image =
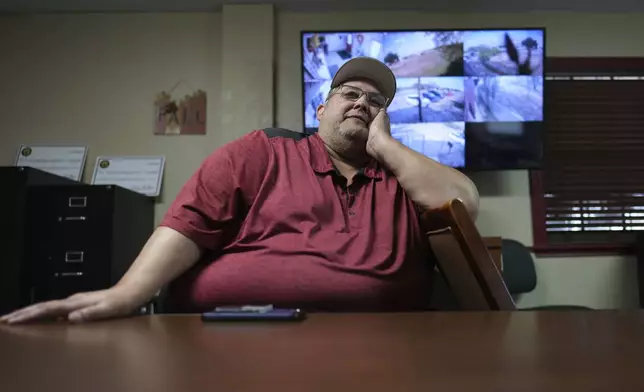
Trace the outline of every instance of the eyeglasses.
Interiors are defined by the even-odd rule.
[[[386,106],[388,102],[388,98],[381,94],[376,92],[366,92],[359,88],[353,86],[345,85],[341,85],[335,89],[329,94],[329,98],[335,94],[340,94],[343,99],[354,102],[360,99],[364,95],[366,95],[366,99],[369,104],[374,107],[380,109]]]

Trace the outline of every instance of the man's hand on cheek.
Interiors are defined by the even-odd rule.
[[[385,109],[381,109],[369,126],[369,133],[366,148],[367,153],[376,160],[381,160],[382,149],[384,145],[396,141],[391,137],[390,121]]]

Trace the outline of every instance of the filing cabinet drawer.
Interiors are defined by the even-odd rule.
[[[96,290],[109,287],[111,277],[109,252],[89,251],[68,251],[48,255],[44,253],[37,259],[38,271],[35,277],[36,282],[34,295],[36,301],[62,298],[55,293],[61,293],[61,286],[65,286],[70,290],[75,290],[81,287],[85,290]]]
[[[30,211],[30,220],[38,223],[33,230],[31,237],[38,240],[42,245],[50,248],[65,247],[95,246],[100,243],[104,244],[110,241],[113,206],[111,194],[106,188],[95,189],[83,187],[55,187],[54,189],[48,188],[43,188],[30,194],[33,207]]]
[[[44,205],[40,212],[42,220],[61,222],[67,222],[86,223],[91,225],[109,217],[112,210],[113,199],[109,187],[93,189],[91,188],[67,187],[59,187],[52,190],[50,188],[39,190],[43,194],[33,195],[41,200],[45,200]]]
[[[63,299],[76,293],[97,290],[107,286],[102,286],[82,272],[63,272],[54,274],[48,276],[39,282],[34,293],[34,298],[36,302],[59,299]]]

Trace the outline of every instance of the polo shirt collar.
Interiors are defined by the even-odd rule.
[[[316,133],[306,138],[309,149],[310,159],[311,166],[316,173],[320,174],[324,174],[337,171],[332,162],[327,151],[323,141],[317,133]],[[358,174],[374,179],[382,179],[382,168],[379,162],[374,159],[370,159],[367,165],[359,170]]]

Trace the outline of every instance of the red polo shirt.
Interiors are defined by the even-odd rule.
[[[286,307],[298,307],[311,311],[375,311],[428,309],[433,268],[426,238],[421,231],[416,207],[392,174],[374,161],[357,175],[352,185],[347,188],[345,179],[336,172],[320,137],[316,134],[299,141],[281,137],[270,138],[262,131],[255,131],[223,146],[210,155],[182,189],[161,224],[180,232],[206,249],[203,260],[170,285],[169,306],[176,311],[205,311],[223,305],[268,304]]]

